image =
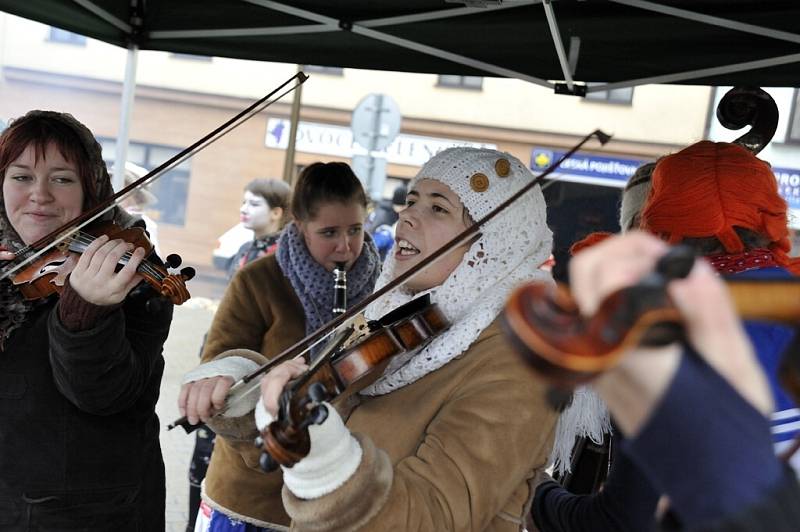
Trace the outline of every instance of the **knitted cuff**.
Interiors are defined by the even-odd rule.
[[[202,364],[193,370],[184,375],[183,384],[207,378],[222,376],[228,376],[237,381],[260,367],[257,363],[249,359],[239,356],[230,356],[224,358],[216,359],[212,361]]]
[[[96,305],[85,300],[73,289],[68,281],[65,284],[58,303],[58,314],[60,321],[65,328],[72,332],[84,331],[94,328],[101,320],[115,311],[121,304],[105,306]]]
[[[332,492],[341,486],[354,474],[362,459],[362,448],[344,424],[336,409],[328,403],[324,403],[328,409],[328,418],[320,425],[310,425],[309,430],[311,441],[311,448],[308,455],[292,467],[282,467],[285,486],[297,497],[303,499],[315,499]]]
[[[265,428],[269,426],[274,419],[272,415],[267,411],[263,403],[263,400],[258,400],[255,411],[255,418],[256,426],[259,432],[263,432]]]

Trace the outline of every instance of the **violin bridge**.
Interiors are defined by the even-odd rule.
[[[57,243],[55,247],[64,254],[70,250],[70,246],[77,237],[79,233],[79,230],[75,228],[70,228],[59,235],[56,239]]]
[[[368,321],[363,314],[359,313],[348,320],[343,326],[352,326],[354,330],[348,339],[342,346],[345,349],[368,335],[371,331],[368,325]]]

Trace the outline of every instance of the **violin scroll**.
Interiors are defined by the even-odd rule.
[[[563,285],[553,286],[547,283],[530,283],[517,288],[510,296],[502,316],[502,323],[512,343],[528,363],[554,386],[569,389],[586,382],[614,366],[627,350],[638,345],[665,345],[681,338],[683,334],[682,319],[679,312],[667,294],[666,287],[669,280],[687,277],[695,261],[693,250],[685,246],[675,246],[659,260],[654,271],[640,280],[638,284],[614,292],[603,301],[595,314],[589,317],[583,316],[568,289]]]
[[[301,399],[294,414],[297,418],[289,421],[293,417],[291,394],[282,394],[279,410],[279,418],[263,431],[261,435],[256,438],[255,445],[263,450],[259,463],[263,471],[270,472],[276,470],[279,465],[291,467],[310,453],[310,436],[308,429],[313,424],[320,425],[328,418],[328,411],[327,406],[323,404],[331,395],[321,382],[314,382],[309,387],[306,396]]]
[[[729,90],[720,101],[717,107],[716,114],[720,123],[727,129],[737,130],[749,125],[753,127],[748,132],[736,139],[733,143],[745,147],[754,154],[758,154],[773,138],[777,129],[779,114],[777,105],[773,98],[763,89],[756,87],[739,86]]]

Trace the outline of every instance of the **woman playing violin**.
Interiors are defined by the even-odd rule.
[[[538,186],[480,229],[481,233],[396,289],[375,300],[366,310],[372,320],[426,292],[451,322],[451,327],[418,350],[399,355],[376,380],[357,395],[355,406],[341,416],[331,408],[326,422],[310,427],[311,453],[292,467],[283,467],[283,503],[297,530],[466,530],[519,531],[531,493],[527,482],[545,462],[551,445],[556,414],[545,404],[544,387],[537,384],[501,335],[496,318],[512,287],[526,278],[550,279],[539,267],[549,257],[552,240],[545,219],[545,204]],[[388,256],[379,286],[404,273],[533,179],[525,165],[508,154],[486,149],[454,148],[441,152],[426,163],[410,185],[405,209],[399,214],[394,252]],[[293,360],[278,366],[264,377],[256,417],[261,427],[275,415],[279,396],[288,380],[303,373],[307,366]],[[280,502],[277,492],[260,496]]]
[[[295,185],[291,208],[294,220],[283,229],[276,252],[249,263],[237,272],[227,290],[209,331],[202,358],[204,363],[186,376],[179,400],[179,407],[192,423],[207,421],[215,409],[222,406],[227,392],[234,382],[333,318],[333,269],[342,262],[347,272],[348,301],[355,304],[371,293],[380,272],[380,260],[372,239],[362,230],[366,214],[367,198],[359,180],[346,163],[314,163],[302,171]],[[270,501],[262,496],[280,482],[280,476],[263,474],[258,464],[260,452],[252,443],[257,434],[252,413],[254,405],[252,401],[243,413],[209,423],[217,437],[202,491],[204,503],[197,518],[196,530],[233,531],[256,531],[290,523],[279,501]]]
[[[146,312],[149,287],[136,288],[142,279],[135,271],[146,253],[126,242],[101,236],[85,249],[59,295],[28,301],[8,278],[0,282],[0,435],[0,528],[50,530],[77,529],[91,531],[150,531],[164,529],[164,469],[158,438],[158,421],[154,410],[164,365],[162,350],[172,317],[172,305],[168,302]],[[0,136],[0,178],[2,182],[2,203],[0,207],[0,237],[2,265],[14,264],[15,251],[33,243],[113,194],[100,147],[89,130],[69,114],[34,110],[15,121]],[[125,228],[135,221],[118,206],[108,215]],[[117,263],[124,254],[131,255],[126,265],[118,270]]]

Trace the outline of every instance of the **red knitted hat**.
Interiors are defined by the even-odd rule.
[[[735,144],[701,141],[659,161],[652,175],[652,190],[642,216],[642,228],[665,237],[672,244],[687,238],[716,237],[730,254],[744,252],[744,245],[733,227],[750,229],[770,240],[769,247],[779,264],[789,264],[787,253],[791,247],[787,222],[787,204],[778,192],[777,181],[769,166],[746,149]]]

